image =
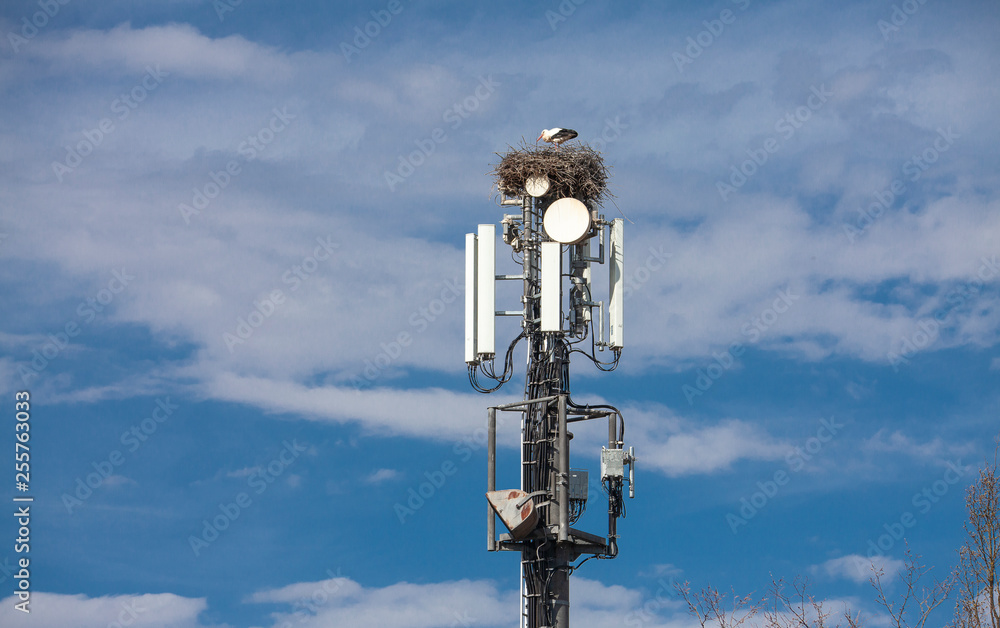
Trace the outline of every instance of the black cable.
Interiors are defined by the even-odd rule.
[[[513,374],[513,352],[515,347],[520,340],[526,336],[523,330],[512,342],[509,346],[505,355],[504,362],[504,371],[500,376],[496,376],[492,359],[491,361],[479,363],[478,368],[486,377],[498,383],[493,388],[487,388],[479,384],[476,373],[477,365],[469,365],[469,375],[470,383],[476,391],[483,393],[490,393],[497,390],[510,380]]]
[[[589,354],[579,349],[571,349],[569,353],[578,352],[585,356],[593,362],[598,369],[607,372],[615,370],[619,364],[621,352],[621,348],[611,348],[614,358],[613,362],[605,362],[596,358],[596,343],[595,334],[590,332],[593,325],[592,318],[587,328],[588,334],[591,339],[591,351]],[[587,336],[574,343],[583,341]]]

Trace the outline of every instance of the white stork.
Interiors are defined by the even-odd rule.
[[[536,140],[536,142],[540,140],[551,143],[557,147],[562,143],[577,137],[578,133],[571,129],[557,128],[547,129],[543,130]]]

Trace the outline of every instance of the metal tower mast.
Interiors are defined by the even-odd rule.
[[[634,455],[624,449],[624,419],[613,405],[585,406],[574,403],[570,396],[570,353],[578,353],[591,359],[603,371],[616,367],[622,346],[623,221],[607,221],[590,206],[575,198],[554,199],[546,175],[529,177],[521,194],[502,194],[501,206],[520,206],[520,214],[506,214],[501,222],[503,241],[521,256],[521,275],[495,275],[495,225],[480,225],[478,234],[467,234],[466,357],[473,386],[482,392],[492,392],[509,380],[513,372],[512,352],[520,340],[527,340],[527,369],[524,401],[488,408],[488,550],[519,551],[521,558],[521,628],[569,628],[569,577],[580,557],[614,558],[618,552],[617,518],[624,516],[624,465],[629,465],[629,496],[633,496]],[[590,490],[587,472],[570,468],[571,423],[604,418],[608,420],[608,445],[601,450],[601,485],[608,498],[608,529],[606,537],[590,534],[571,527],[585,509]],[[521,413],[521,488],[496,490],[496,432],[498,411]],[[494,316],[520,316],[522,329],[505,353],[502,373],[494,371]],[[495,310],[495,280],[522,280],[521,311]],[[607,262],[609,270],[609,304],[592,299],[591,264]],[[610,349],[613,359],[602,363],[594,350]],[[610,322],[609,341],[604,340],[604,309]],[[479,385],[479,375],[495,381],[491,389]],[[509,531],[496,536],[497,515]],[[598,255],[591,256],[591,244],[596,240]],[[578,348],[586,343],[591,351]]]

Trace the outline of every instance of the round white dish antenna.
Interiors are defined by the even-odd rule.
[[[574,244],[582,240],[589,233],[591,226],[591,212],[583,202],[573,198],[562,198],[552,203],[545,211],[543,219],[543,225],[546,232],[553,240],[565,244]]]
[[[533,197],[541,197],[548,191],[550,184],[548,177],[544,174],[540,175],[534,175],[527,178],[525,184],[525,191]]]

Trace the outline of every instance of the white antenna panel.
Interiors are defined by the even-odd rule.
[[[609,346],[613,349],[619,349],[623,347],[623,324],[624,270],[623,263],[624,221],[620,217],[612,221],[610,237],[609,266],[610,275],[609,314],[610,331]]]
[[[477,289],[477,235],[469,232],[466,236],[465,279],[465,362],[469,364],[477,364]]]
[[[561,244],[557,242],[541,242],[541,299],[540,304],[541,312],[540,331],[545,332],[558,332],[562,330],[561,299],[561,267],[562,257]]]
[[[477,326],[476,330],[477,342],[476,352],[479,356],[488,355],[495,355],[495,311],[496,255],[496,226],[492,224],[479,224],[478,228],[477,251],[477,293],[476,297],[477,307]]]
[[[581,257],[586,261],[582,273],[582,277],[586,292],[589,298],[593,294],[591,278],[591,264],[590,260],[591,252],[591,242],[588,238],[579,244]],[[588,324],[592,318],[592,309],[588,307],[583,309],[583,318]]]

